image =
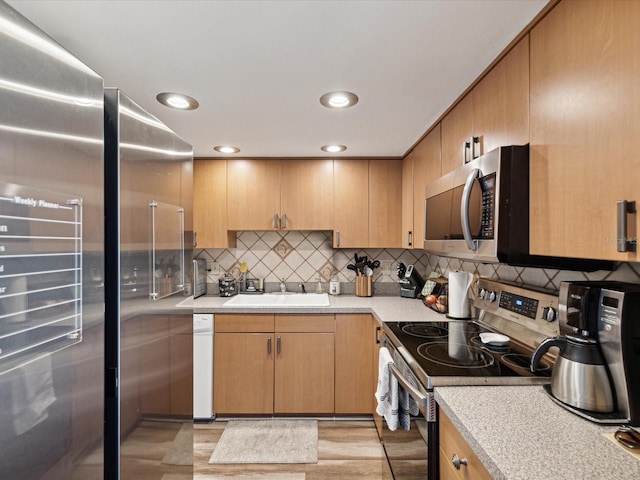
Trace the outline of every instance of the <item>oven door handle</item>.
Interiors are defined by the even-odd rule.
[[[430,405],[430,398],[428,393],[423,393],[417,388],[409,383],[404,377],[400,371],[393,363],[389,363],[390,371],[397,380],[398,382],[419,405],[424,408],[428,408]]]

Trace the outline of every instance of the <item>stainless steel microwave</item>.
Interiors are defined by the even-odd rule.
[[[512,265],[591,271],[601,269],[613,270],[614,262],[529,255],[529,145],[500,147],[463,165],[426,186],[424,248],[426,252],[442,256],[471,260],[486,263],[506,263]]]

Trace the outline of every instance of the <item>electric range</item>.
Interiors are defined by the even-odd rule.
[[[426,430],[426,446],[424,460],[416,462],[418,475],[405,476],[401,473],[407,468],[402,452],[396,446],[407,440],[383,427],[383,445],[396,480],[419,478],[439,479],[438,411],[434,396],[434,387],[486,385],[540,385],[549,383],[555,356],[547,355],[536,372],[530,372],[530,358],[537,345],[546,338],[559,335],[557,316],[558,293],[480,278],[476,287],[477,294],[473,303],[477,316],[475,320],[446,320],[435,322],[385,322],[382,327],[381,346],[388,348],[394,361],[390,366],[391,373],[420,406],[420,414],[412,423]],[[505,335],[489,343],[485,334]]]

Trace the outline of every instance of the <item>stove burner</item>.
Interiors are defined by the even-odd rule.
[[[417,348],[418,354],[425,359],[432,362],[449,367],[470,369],[491,367],[494,363],[493,357],[489,354],[474,346],[465,344],[448,342],[432,342],[422,344]]]
[[[427,323],[416,323],[414,324],[409,324],[402,326],[402,331],[408,334],[416,337],[425,338],[442,338],[447,337],[448,333],[448,329],[439,326]]]
[[[531,357],[527,355],[514,353],[507,353],[502,356],[501,361],[509,367],[516,369],[524,369],[529,371],[530,367]],[[539,363],[538,367],[536,371],[541,373],[543,372],[547,372],[550,370],[550,366],[545,364]]]

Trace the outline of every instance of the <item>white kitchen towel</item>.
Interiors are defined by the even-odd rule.
[[[409,430],[410,426],[411,416],[417,416],[419,412],[419,408],[416,402],[408,393],[405,389],[399,386],[399,422],[401,427],[405,430]]]
[[[379,365],[377,389],[375,393],[375,397],[378,403],[377,404],[376,412],[386,420],[388,428],[392,431],[396,430],[399,424],[398,382],[396,378],[391,374],[389,366],[394,362],[389,351],[385,346],[379,349]]]

